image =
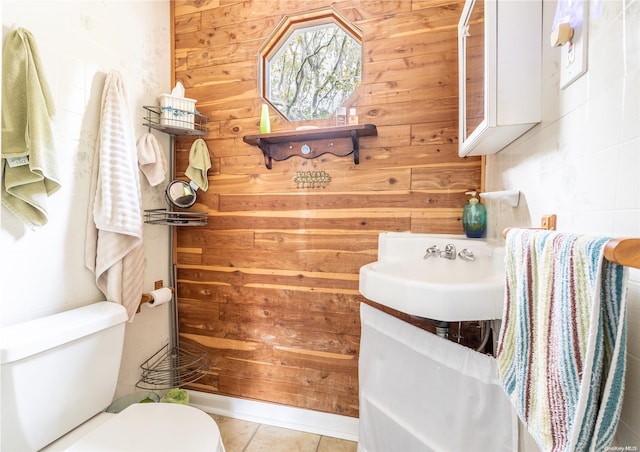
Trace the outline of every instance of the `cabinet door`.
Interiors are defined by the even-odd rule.
[[[465,142],[486,120],[485,86],[485,39],[484,0],[473,0],[460,34],[461,40],[460,47],[464,64],[461,69],[465,72],[461,77],[463,86],[461,92],[463,93],[461,105],[461,121],[463,125],[461,129],[464,133],[462,138]]]
[[[538,0],[467,0],[458,25],[459,77],[459,156],[494,154],[515,140],[541,120],[541,68],[542,2]]]

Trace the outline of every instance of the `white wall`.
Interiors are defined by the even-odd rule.
[[[559,88],[559,49],[550,48],[548,40],[556,5],[555,1],[544,0],[543,65],[543,121],[523,137],[498,154],[487,158],[486,190],[519,189],[522,193],[521,205],[516,208],[488,203],[490,221],[489,235],[496,239],[505,226],[539,226],[541,215],[554,213],[558,215],[557,229],[561,231],[621,237],[640,237],[640,0],[607,0],[598,2],[602,8],[602,13],[590,18],[588,44],[588,72],[565,90]],[[624,405],[616,439],[618,445],[640,447],[640,270],[631,270],[630,275],[627,371]]]
[[[96,140],[102,90],[107,71],[116,70],[122,75],[137,136],[146,131],[142,125],[143,105],[156,105],[158,94],[170,92],[170,20],[168,0],[137,1],[64,1],[4,0],[2,6],[3,39],[14,26],[26,28],[33,33],[37,42],[48,82],[53,94],[57,111],[53,124],[62,188],[49,199],[49,223],[36,232],[27,228],[3,206],[0,219],[0,325],[6,325],[88,304],[104,298],[95,285],[94,275],[84,266],[84,242],[94,144]],[[168,341],[168,304],[154,309],[143,309],[127,327],[124,355],[117,395],[131,392],[140,376],[138,365]],[[153,281],[161,279],[168,283],[168,229],[163,226],[145,225],[145,292],[154,289]],[[143,208],[164,207],[163,186],[151,188],[142,176]],[[153,132],[169,156],[169,140],[165,134]]]

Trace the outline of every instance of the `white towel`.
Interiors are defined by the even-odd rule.
[[[165,181],[167,168],[167,164],[163,148],[158,142],[154,135],[148,132],[139,137],[137,143],[137,151],[139,167],[142,172],[151,186],[157,186]]]
[[[96,284],[108,300],[122,304],[127,310],[131,321],[139,305],[143,289],[144,265],[142,208],[135,138],[126,99],[126,95],[121,76],[116,72],[110,72],[106,78],[102,97],[100,125],[94,157],[85,253],[85,265],[96,274]]]

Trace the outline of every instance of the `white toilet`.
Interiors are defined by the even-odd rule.
[[[212,418],[200,410],[186,405],[163,403],[133,404],[117,414],[100,413],[111,403],[115,390],[123,347],[126,316],[124,307],[110,302],[99,302],[91,305],[0,329],[1,398],[0,423],[0,450],[10,452],[37,451],[54,442],[65,445],[53,449],[75,451],[202,451],[225,452],[219,430]]]

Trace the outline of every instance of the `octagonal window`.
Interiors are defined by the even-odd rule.
[[[362,37],[360,31],[344,19],[334,9],[323,9],[284,18],[260,50],[260,94],[268,102],[284,117],[290,121],[299,121],[328,118],[335,113],[338,107],[342,106],[359,85],[362,77]]]

